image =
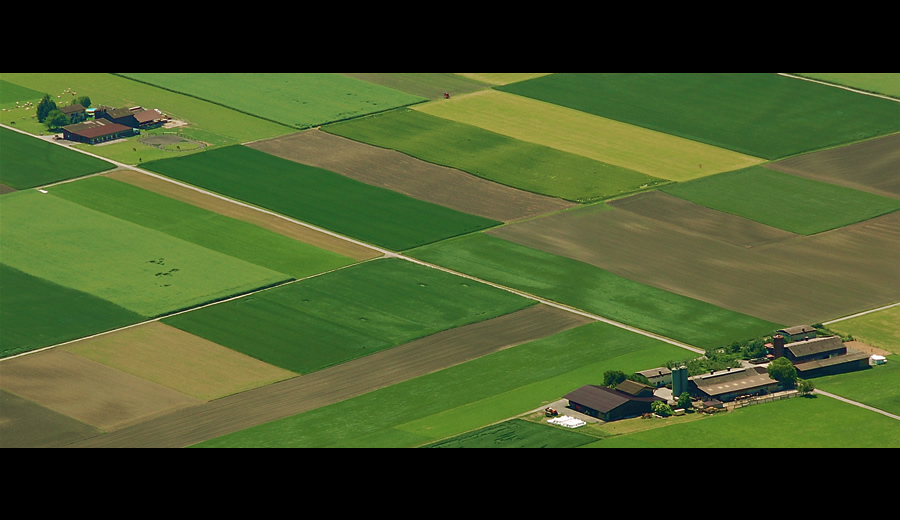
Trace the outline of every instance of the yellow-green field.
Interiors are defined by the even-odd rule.
[[[898,325],[900,321],[900,306],[899,306],[839,322],[828,326],[833,330],[843,333],[853,335],[855,339],[876,347],[895,353],[900,355],[900,329]]]
[[[517,139],[547,146],[664,179],[679,182],[760,164],[763,160],[701,143],[623,123],[552,104],[493,90],[489,90],[415,106],[415,110],[454,121],[468,124]]]
[[[547,75],[551,73],[455,73],[469,78],[494,85],[504,85]]]

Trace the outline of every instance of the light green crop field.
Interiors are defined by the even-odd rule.
[[[531,306],[534,302],[511,293],[400,259],[382,259],[368,262],[244,298],[165,319],[165,323],[285,369],[304,374],[390,348],[444,330],[501,316]]]
[[[750,168],[663,187],[662,191],[706,207],[737,215],[784,230],[803,235],[810,235],[834,229],[896,211],[900,208],[899,200],[831,184],[815,181],[757,166]]]
[[[248,114],[296,128],[302,129],[422,102],[424,98],[336,73],[119,73],[123,76],[211,102]]]
[[[462,94],[468,92],[490,88],[490,84],[453,73],[341,73],[348,76],[387,87],[426,99],[434,99],[443,98],[445,93],[455,95]]]
[[[0,337],[0,358],[18,354],[118,328],[143,321],[144,317],[97,297],[26,274],[0,262],[0,322],[2,326]]]
[[[111,170],[115,168],[114,164],[88,156],[42,140],[4,128],[0,128],[0,156],[3,160],[0,164],[0,183],[18,189],[23,189],[42,186],[60,181]]]
[[[795,73],[795,74],[806,77],[879,94],[900,98],[900,73]]]
[[[602,374],[608,370],[621,370],[628,373],[654,367],[683,355],[683,350],[665,343],[598,322],[580,327],[540,340],[515,347],[333,405],[208,441],[197,447],[419,447],[495,424],[545,406],[582,385],[602,383]]]
[[[900,131],[900,103],[771,73],[557,73],[551,75],[496,88],[504,91],[553,103],[605,117],[729,149],[752,156],[772,160],[894,133]]]
[[[720,307],[635,282],[582,262],[532,249],[483,233],[479,233],[409,251],[410,256],[485,280],[564,304],[701,348],[705,350],[768,334],[780,327],[776,324],[724,309]]]
[[[578,202],[590,201],[617,196],[664,184],[668,181],[631,170],[553,148],[516,139],[469,125],[430,115],[416,110],[409,109],[396,111],[324,127],[324,131],[365,143],[402,152],[425,161],[458,169],[486,179],[523,190]]]
[[[54,187],[53,194],[86,207],[136,224],[238,259],[297,278],[302,278],[352,264],[353,259],[302,242],[239,220],[231,218],[118,181],[104,177],[94,177]]]
[[[51,188],[49,193],[43,194],[35,190],[10,193],[3,196],[2,245],[0,262],[29,274],[63,286],[99,297],[143,316],[154,317],[288,280],[290,276],[214,251],[158,231],[116,218],[55,196]]]
[[[679,182],[760,164],[763,160],[705,144],[544,102],[495,90],[489,90],[415,106],[415,110],[458,122],[471,125],[516,139],[553,148],[643,173],[655,177]]]
[[[851,335],[856,339],[868,344],[900,355],[900,306],[891,308],[829,325],[832,330],[842,333]]]

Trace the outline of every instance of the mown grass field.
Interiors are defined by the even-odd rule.
[[[143,316],[95,296],[59,285],[22,272],[0,262],[0,301],[0,322],[2,326],[0,337],[0,358],[6,357],[108,331],[143,321]]]
[[[454,96],[465,93],[490,88],[489,84],[479,80],[452,73],[341,73],[347,76],[410,94],[425,99],[434,99],[443,98],[444,94],[448,93]]]
[[[23,189],[41,186],[61,181],[114,169],[114,164],[67,149],[6,128],[0,128],[0,154],[3,160],[0,166],[0,183],[16,189]]]
[[[682,349],[601,323],[594,323],[509,349],[336,404],[202,443],[198,447],[419,447],[494,424],[545,406],[581,385],[599,382],[605,370],[622,370],[628,373],[657,366],[684,353]]]
[[[301,129],[422,102],[424,98],[336,73],[120,73],[122,76],[231,108],[238,111],[295,128]]]
[[[172,160],[151,162],[143,166],[149,170],[221,194],[375,245],[398,251],[495,226],[499,222],[467,214],[363,183],[324,169],[316,168],[273,156],[245,146],[231,146]]]
[[[51,282],[101,298],[146,317],[154,317],[288,280],[290,276],[220,253],[158,231],[95,211],[60,197],[35,191],[21,191],[3,195],[2,249],[0,255],[2,263]]]
[[[504,315],[531,306],[533,302],[510,293],[426,267],[396,259],[382,259],[372,261],[234,301],[165,319],[165,323],[277,366],[301,374],[308,373],[396,346],[444,330]]]
[[[529,449],[542,448],[576,448],[596,441],[595,437],[585,435],[576,431],[569,431],[559,428],[553,428],[520,419],[516,419],[496,425],[489,426],[480,430],[429,445],[424,448],[458,449],[462,448],[475,449],[495,449],[502,448],[506,449],[523,448]]]
[[[94,177],[58,186],[53,189],[54,195],[96,211],[136,224],[238,259],[296,278],[302,278],[356,263],[351,258],[319,248],[260,227],[157,194],[126,183],[104,177]]]
[[[801,76],[858,89],[879,94],[900,98],[900,73],[793,73]]]
[[[410,251],[410,256],[463,273],[574,307],[704,349],[719,347],[741,338],[749,339],[768,334],[780,328],[777,324],[740,314],[706,303],[632,281],[586,263],[532,249],[486,234],[475,234]]]
[[[827,86],[766,73],[558,73],[497,88],[504,91],[541,100],[597,115],[722,147],[752,156],[772,160],[810,151],[849,143],[900,131],[900,103],[858,94]]]
[[[415,110],[531,143],[546,146],[670,181],[684,181],[759,164],[762,160],[713,146],[601,117],[549,103],[496,90],[488,90],[446,100],[417,105]]]
[[[774,171],[764,167],[758,166],[747,169],[724,173],[684,183],[670,185],[662,188],[664,192],[709,208],[737,215],[787,231],[803,235],[811,235],[838,228],[900,210],[900,200]]]
[[[612,197],[663,184],[667,181],[638,172],[546,146],[526,142],[469,125],[434,116],[416,110],[406,109],[323,127],[323,131],[365,143],[402,152],[425,161],[458,169],[515,188],[577,202],[582,202]]]

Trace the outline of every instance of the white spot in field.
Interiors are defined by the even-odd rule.
[[[41,189],[38,190],[38,191],[45,194],[49,192],[48,191]]]

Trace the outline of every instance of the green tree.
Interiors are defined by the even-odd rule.
[[[55,109],[48,114],[44,122],[48,129],[52,130],[60,128],[69,124],[69,118],[63,113],[59,110]]]
[[[692,400],[691,395],[687,392],[683,392],[679,397],[677,403],[677,407],[684,409],[689,409],[692,404]]]
[[[813,382],[808,380],[798,379],[797,382],[797,388],[801,396],[806,396],[811,393],[815,390],[815,386]]]
[[[37,107],[37,118],[40,123],[44,123],[51,112],[52,112],[58,108],[55,102],[51,99],[49,94],[45,94],[45,95],[39,103]]]
[[[80,96],[73,100],[72,105],[78,104],[82,105],[85,109],[90,108],[92,102],[89,96]]]
[[[665,417],[669,416],[673,413],[671,407],[666,403],[662,401],[654,401],[651,405],[651,410],[658,415]]]
[[[610,388],[613,388],[627,379],[625,372],[615,370],[611,370],[604,373],[603,385]]]
[[[791,361],[786,358],[782,357],[775,360],[769,364],[767,371],[770,376],[777,381],[779,381],[785,387],[791,388],[795,386],[798,377],[796,369]]]

